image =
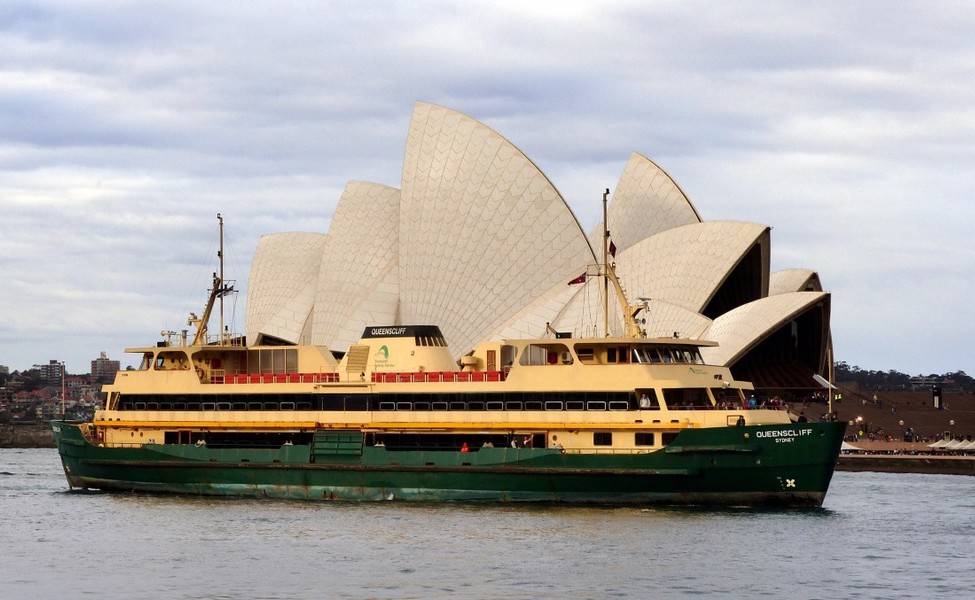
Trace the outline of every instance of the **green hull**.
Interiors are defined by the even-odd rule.
[[[215,448],[170,444],[123,448],[94,446],[85,438],[78,424],[54,421],[52,427],[69,485],[73,488],[166,493],[329,500],[502,501],[820,507],[830,484],[845,427],[845,423],[811,423],[684,430],[665,450],[642,454],[579,454],[550,449],[480,448],[468,453],[449,451],[391,451],[383,447],[364,446],[359,431],[323,431],[316,434],[314,444],[265,449]]]

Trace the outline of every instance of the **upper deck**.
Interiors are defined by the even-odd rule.
[[[751,384],[734,380],[728,368],[704,364],[698,348],[711,342],[673,338],[555,338],[485,342],[455,362],[436,326],[367,328],[361,340],[338,361],[321,346],[161,346],[138,349],[145,354],[141,370],[120,372],[114,385],[108,387],[110,408],[140,410],[607,410],[740,407]]]

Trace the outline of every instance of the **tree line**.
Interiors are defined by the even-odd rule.
[[[955,390],[970,391],[975,390],[975,379],[961,370],[942,374],[933,374],[913,376],[894,370],[885,371],[877,370],[864,370],[857,366],[851,366],[844,361],[839,361],[834,364],[834,380],[841,382],[856,382],[860,387],[875,389],[912,389],[918,380],[935,381],[945,390]]]

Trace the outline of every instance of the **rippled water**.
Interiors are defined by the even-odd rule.
[[[975,478],[963,476],[837,473],[822,510],[607,508],[479,504],[321,503],[69,492],[55,450],[0,450],[0,598],[322,598],[662,598],[693,597],[846,598],[967,597],[975,587]]]

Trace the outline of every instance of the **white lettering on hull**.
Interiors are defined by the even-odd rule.
[[[775,443],[790,443],[794,442],[796,438],[811,435],[813,431],[811,428],[802,428],[798,429],[792,429],[776,430],[760,431],[755,434],[757,438],[774,438]]]

